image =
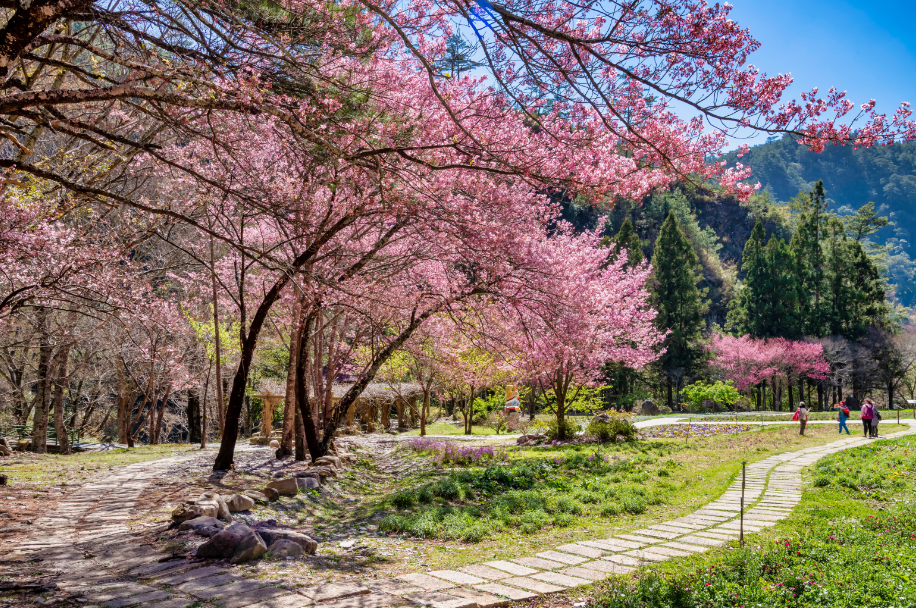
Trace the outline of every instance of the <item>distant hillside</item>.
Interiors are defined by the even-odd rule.
[[[758,181],[774,202],[785,203],[800,192],[810,190],[817,180],[823,180],[828,198],[834,211],[841,215],[847,214],[869,202],[874,202],[879,213],[888,217],[893,224],[879,231],[871,239],[877,244],[887,246],[887,266],[891,283],[896,285],[896,296],[901,303],[908,306],[916,306],[916,266],[912,261],[916,256],[916,144],[900,144],[856,150],[850,147],[830,146],[822,153],[813,153],[787,136],[755,147],[739,160],[734,152],[725,157],[732,163],[738,161],[751,167],[753,171],[751,182]]]

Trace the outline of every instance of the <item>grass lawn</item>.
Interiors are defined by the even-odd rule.
[[[509,558],[533,554],[543,548],[586,539],[606,537],[685,514],[718,497],[738,474],[741,460],[752,462],[776,454],[835,441],[837,433],[831,426],[810,427],[807,435],[801,438],[794,427],[765,427],[751,432],[690,440],[653,440],[603,447],[571,446],[513,449],[494,459],[493,464],[436,468],[405,478],[384,494],[363,496],[362,516],[385,512],[380,528],[408,541],[414,553],[389,556],[388,565],[400,564],[401,570],[451,568],[500,557]],[[887,424],[881,431],[888,433],[905,428]],[[429,457],[417,455],[417,461],[427,462]]]
[[[821,459],[806,475],[808,485],[792,517],[758,535],[751,536],[745,548],[730,547],[660,565],[632,579],[614,579],[596,586],[588,608],[672,608],[708,606],[712,608],[779,607],[808,608],[908,608],[916,605],[916,511],[912,495],[916,487],[916,437],[907,437],[894,440],[879,441]]]

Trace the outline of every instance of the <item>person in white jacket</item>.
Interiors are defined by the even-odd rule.
[[[800,435],[804,436],[804,433],[808,419],[809,411],[805,406],[805,402],[800,402],[797,410],[798,420],[800,424]]]

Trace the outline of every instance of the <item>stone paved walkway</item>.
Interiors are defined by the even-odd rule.
[[[38,535],[18,548],[38,553],[50,569],[58,572],[55,582],[66,590],[83,593],[87,606],[183,608],[194,602],[211,602],[227,608],[293,608],[312,605],[316,608],[380,608],[388,606],[419,605],[440,608],[486,608],[588,584],[614,574],[625,574],[642,565],[703,552],[738,538],[742,479],[738,478],[722,496],[691,514],[625,534],[567,544],[526,557],[492,561],[454,569],[407,574],[390,580],[333,583],[292,591],[233,574],[224,566],[178,560],[159,562],[164,556],[150,546],[139,545],[137,537],[127,531],[126,522],[139,494],[180,457],[126,466],[103,480],[85,487],[65,500],[55,512],[34,522]],[[801,498],[801,470],[829,454],[865,444],[870,440],[851,436],[823,446],[777,455],[747,466],[745,494],[744,532],[754,533],[788,517]],[[916,421],[907,430],[884,437],[891,438],[916,433]]]

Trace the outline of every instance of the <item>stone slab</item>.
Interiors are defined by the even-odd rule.
[[[407,604],[407,600],[397,596],[385,593],[372,593],[370,594],[356,595],[318,604],[322,608],[379,608],[391,606],[397,606]]]
[[[509,573],[480,564],[460,567],[458,570],[482,578],[490,580],[500,580],[509,577]]]
[[[611,562],[605,558],[583,564],[577,567],[578,568],[588,569],[611,574],[626,574],[632,571],[633,567]]]
[[[223,598],[230,597],[254,591],[259,589],[265,585],[261,582],[252,580],[241,580],[225,585],[197,590],[190,593],[196,597],[207,600],[211,600],[218,597]]]
[[[671,557],[684,557],[689,556],[692,552],[677,549],[671,547],[671,542],[661,545],[648,548],[645,550],[653,553]]]
[[[653,544],[661,541],[657,538],[640,535],[629,533],[631,534],[621,534],[616,538],[621,539],[631,542],[641,543],[641,547],[647,544]]]
[[[240,577],[230,573],[224,573],[189,581],[177,587],[181,591],[193,594],[199,591],[241,580]]]
[[[649,528],[651,529],[645,529],[639,530],[634,533],[635,535],[644,536],[668,540],[674,539],[683,534],[684,533],[677,533],[669,531],[659,530]]]
[[[102,603],[108,608],[124,608],[142,604],[159,600],[166,600],[172,597],[170,593],[158,590],[153,592],[116,599]]]
[[[274,587],[262,587],[262,588],[232,596],[233,597],[222,599],[223,608],[240,608],[268,600],[277,597],[288,594],[287,590]]]
[[[342,582],[340,583],[330,583],[299,589],[296,592],[305,596],[316,602],[328,601],[356,595],[362,595],[370,593],[370,589],[361,583],[349,582]]]
[[[516,588],[507,586],[499,583],[489,583],[475,586],[475,589],[507,598],[510,600],[517,601],[529,599],[536,597],[536,594]]]
[[[593,581],[589,579],[567,575],[556,572],[544,572],[531,576],[530,578],[542,581],[548,583],[566,587],[575,587],[589,584]]]
[[[494,595],[484,593],[475,589],[456,588],[449,591],[449,594],[456,596],[473,600],[479,608],[493,608],[510,603],[508,599]]]
[[[476,603],[473,599],[460,597],[438,592],[420,592],[422,593],[412,594],[404,597],[413,603],[423,606],[429,606],[432,608],[476,608]]]
[[[619,546],[625,547],[627,549],[634,549],[639,548],[645,545],[645,542],[638,542],[616,537],[606,539],[602,539],[601,542],[605,542]]]
[[[687,535],[678,540],[682,542],[703,546],[721,546],[727,543],[725,542],[727,541],[694,535]]]
[[[557,550],[570,554],[578,555],[583,557],[595,559],[603,556],[607,552],[598,548],[577,544],[568,544],[557,547]]]
[[[566,588],[527,577],[512,577],[501,582],[504,584],[510,585],[541,594],[563,591]]]
[[[396,595],[402,595],[424,591],[424,589],[401,581],[389,579],[373,580],[364,582],[372,591]]]
[[[469,585],[482,584],[486,582],[486,580],[463,572],[452,570],[442,570],[438,571],[432,571],[428,572],[429,575],[460,585],[468,586]]]
[[[621,552],[634,547],[627,547],[621,544],[608,541],[581,541],[579,544],[597,548],[610,552]]]
[[[564,567],[566,564],[559,562],[545,559],[538,557],[525,557],[521,558],[516,558],[509,561],[531,568],[543,570],[551,570]]]
[[[534,569],[507,561],[501,560],[487,562],[483,565],[504,571],[515,576],[524,576],[537,573],[538,571]]]
[[[670,560],[670,556],[645,550],[634,550],[626,553],[625,556],[633,557],[643,562],[655,562]]]
[[[254,604],[248,606],[248,608],[303,608],[314,604],[311,600],[300,595],[290,593],[290,594],[279,596]]]
[[[639,559],[627,554],[615,554],[615,555],[604,557],[602,560],[626,566],[637,567],[643,563]]]
[[[576,565],[588,561],[588,558],[552,550],[537,553],[536,556],[545,559],[570,565]]]
[[[563,575],[585,579],[592,581],[601,580],[608,577],[610,573],[590,569],[583,567],[574,566],[558,571],[558,573]]]
[[[226,568],[221,566],[206,566],[208,567],[199,568],[189,571],[156,578],[156,582],[171,585],[178,585],[193,580],[227,572]]]
[[[682,542],[672,541],[673,542],[664,543],[661,547],[667,547],[683,551],[690,553],[699,553],[707,551],[709,547],[696,545],[688,544]]]
[[[399,576],[398,579],[421,588],[425,591],[437,591],[450,588],[455,586],[454,584],[422,573],[412,573]]]

